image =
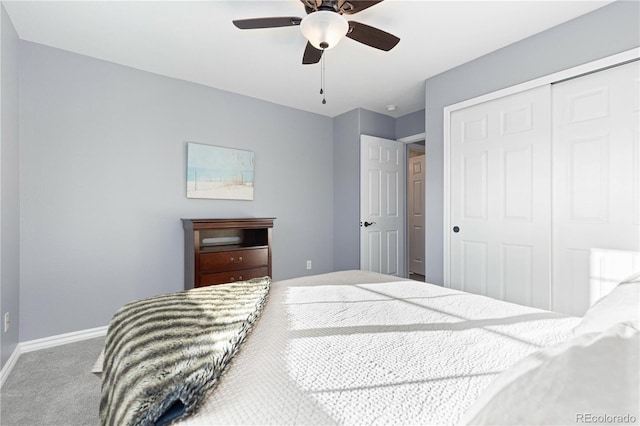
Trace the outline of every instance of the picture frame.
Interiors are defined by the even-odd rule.
[[[254,152],[252,151],[188,142],[187,147],[187,173],[186,180],[187,198],[238,200],[254,200]]]

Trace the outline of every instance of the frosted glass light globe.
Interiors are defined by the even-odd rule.
[[[335,12],[323,10],[319,10],[311,13],[302,19],[300,26],[301,31],[307,40],[316,48],[322,50],[333,48],[347,33],[349,27],[346,19],[341,15]]]

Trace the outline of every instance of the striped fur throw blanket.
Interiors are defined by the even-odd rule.
[[[116,312],[110,324],[105,343],[100,410],[100,425],[164,425],[193,414],[206,396],[217,384],[221,375],[258,318],[266,300],[271,280],[266,277],[252,280],[206,287],[145,299],[125,305]]]

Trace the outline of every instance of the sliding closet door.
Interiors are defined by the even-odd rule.
[[[450,287],[513,302],[548,309],[550,305],[550,275],[551,163],[550,86],[544,86],[456,111],[451,114],[450,163]]]
[[[553,85],[553,230],[553,310],[581,316],[598,295],[590,289],[590,250],[597,249],[640,250],[640,206],[639,91],[640,67],[638,61]]]

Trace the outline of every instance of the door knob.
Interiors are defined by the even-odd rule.
[[[364,224],[365,227],[367,227],[375,224],[377,222],[369,222],[365,221]]]
[[[460,229],[458,226],[454,226],[453,228],[453,232],[456,233],[457,233],[461,230]]]

